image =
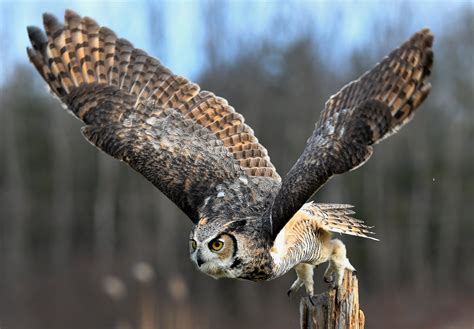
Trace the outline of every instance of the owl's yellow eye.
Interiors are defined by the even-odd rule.
[[[224,242],[222,240],[216,239],[210,242],[210,248],[214,251],[218,251],[222,249],[224,245]]]
[[[190,240],[190,245],[193,251],[196,250],[197,246],[197,242],[194,240]]]

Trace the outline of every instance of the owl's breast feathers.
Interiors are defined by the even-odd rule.
[[[325,250],[321,247],[330,240],[333,232],[351,235],[375,240],[369,226],[364,225],[363,221],[353,218],[354,211],[352,210],[352,206],[343,204],[318,204],[311,202],[304,205],[291,219],[280,232],[274,242],[263,246],[264,250],[258,250],[256,255],[262,255],[260,262],[256,268],[252,273],[251,279],[262,280],[268,280],[276,278],[284,274],[296,265],[300,263],[306,263],[317,264],[325,262],[330,255],[325,254]]]

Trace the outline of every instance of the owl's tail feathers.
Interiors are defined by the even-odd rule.
[[[315,216],[315,217],[321,224],[323,229],[332,232],[356,236],[378,241],[380,240],[372,236],[376,234],[370,230],[374,227],[365,225],[363,221],[352,217],[355,212],[352,210],[353,206],[345,204],[322,204],[311,202],[303,206],[302,210],[306,211]]]

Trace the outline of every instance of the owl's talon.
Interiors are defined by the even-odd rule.
[[[292,293],[298,290],[303,286],[303,282],[299,279],[298,279],[294,281],[294,282],[288,290],[287,292],[288,298],[291,298]]]
[[[333,275],[334,274],[330,274],[330,275],[323,276],[325,277],[323,279],[325,283],[332,283],[334,282]]]

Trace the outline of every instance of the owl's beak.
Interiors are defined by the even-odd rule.
[[[201,255],[199,251],[198,252],[196,258],[196,260],[198,267],[202,267],[201,266],[204,262],[201,257]]]

